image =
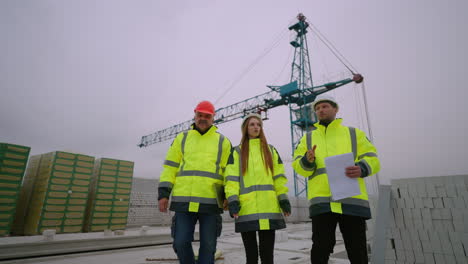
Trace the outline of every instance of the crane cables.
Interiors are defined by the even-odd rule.
[[[284,29],[280,31],[280,32],[273,40],[271,45],[264,49],[264,51],[249,64],[232,82],[226,90],[216,99],[214,103],[215,105],[230,91],[236,86],[238,82],[242,80],[247,73],[248,73],[267,55],[276,47],[280,44],[283,39],[288,31],[287,29]]]
[[[358,72],[354,66],[344,57],[328,39],[318,30],[316,26],[309,22],[310,28],[314,31],[317,36],[322,42],[335,56],[353,75]]]

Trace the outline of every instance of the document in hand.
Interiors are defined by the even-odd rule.
[[[354,166],[354,158],[352,153],[347,153],[338,155],[325,158],[325,162],[328,178],[330,189],[332,193],[332,200],[336,201],[342,199],[361,194],[358,181],[354,178],[350,178],[345,175],[345,169],[350,166]]]

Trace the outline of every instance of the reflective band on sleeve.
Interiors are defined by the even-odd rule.
[[[272,178],[275,180],[281,177],[287,178],[286,177],[284,174],[279,174],[277,175],[276,175]]]
[[[319,168],[317,169],[316,169],[312,176],[310,176],[309,175],[308,180],[310,180],[319,175],[322,174],[326,173],[326,168]]]
[[[171,189],[173,188],[173,184],[169,182],[160,182],[158,186],[159,188],[163,187],[164,188],[171,188]]]
[[[239,199],[238,195],[233,195],[227,198],[228,202],[239,201]]]
[[[367,152],[369,153],[365,153],[359,156],[358,159],[359,160],[360,160],[364,157],[377,157],[377,154],[373,152]]]
[[[277,196],[278,198],[278,200],[288,200],[288,198],[287,194],[282,194]]]
[[[239,182],[239,178],[241,177],[238,176],[227,176],[226,179],[228,181]]]
[[[315,166],[310,168],[305,166],[303,163],[303,162],[302,158],[299,162],[299,165],[300,163],[302,169],[306,171],[313,171],[315,168]]]
[[[163,164],[166,165],[178,168],[180,164],[179,163],[168,160],[165,160]]]
[[[362,160],[358,162],[362,164],[367,168],[368,174],[368,176],[372,175],[373,173],[372,174],[372,169],[369,165],[366,160],[362,159],[364,160]]]

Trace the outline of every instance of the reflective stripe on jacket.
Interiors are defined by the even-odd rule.
[[[201,135],[198,131],[194,129],[180,133],[174,140],[167,154],[163,166],[164,168],[160,176],[159,188],[167,188],[171,193],[171,201],[170,210],[182,212],[222,213],[224,172],[231,148],[231,144],[228,139],[221,134],[215,131],[218,129],[213,125],[205,134]]]
[[[303,136],[294,153],[294,160],[292,166],[297,173],[308,178],[308,189],[309,211],[311,217],[322,213],[331,212],[343,214],[361,216],[365,218],[371,218],[367,192],[364,179],[357,178],[361,193],[362,194],[333,202],[325,166],[325,158],[350,152],[354,154],[355,163],[366,168],[368,175],[376,174],[380,169],[380,164],[377,155],[376,149],[373,145],[367,138],[364,132],[358,129],[341,125],[343,119],[336,119],[330,123],[327,127],[316,123],[310,132]],[[303,163],[302,159],[308,149],[312,149],[312,145],[316,145],[314,166],[310,167]]]
[[[226,184],[225,188],[226,196],[229,202],[236,201],[240,201],[240,207],[239,216],[235,221],[235,231],[240,232],[281,229],[286,227],[282,211],[279,204],[279,200],[287,199],[288,188],[286,186],[287,180],[282,162],[278,153],[274,147],[270,145],[270,150],[272,154],[273,164],[273,176],[269,169],[265,168],[264,162],[262,157],[260,139],[251,139],[249,142],[249,160],[247,169],[245,175],[242,175],[240,155],[240,145],[233,150],[226,169]]]

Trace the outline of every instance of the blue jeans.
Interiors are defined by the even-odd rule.
[[[173,248],[178,257],[181,264],[214,264],[214,256],[216,249],[217,238],[220,234],[221,220],[221,216],[217,214],[207,214],[188,212],[176,212],[173,221],[172,231],[173,239]],[[198,262],[195,261],[192,244],[196,224],[199,219],[199,224],[200,244]]]

